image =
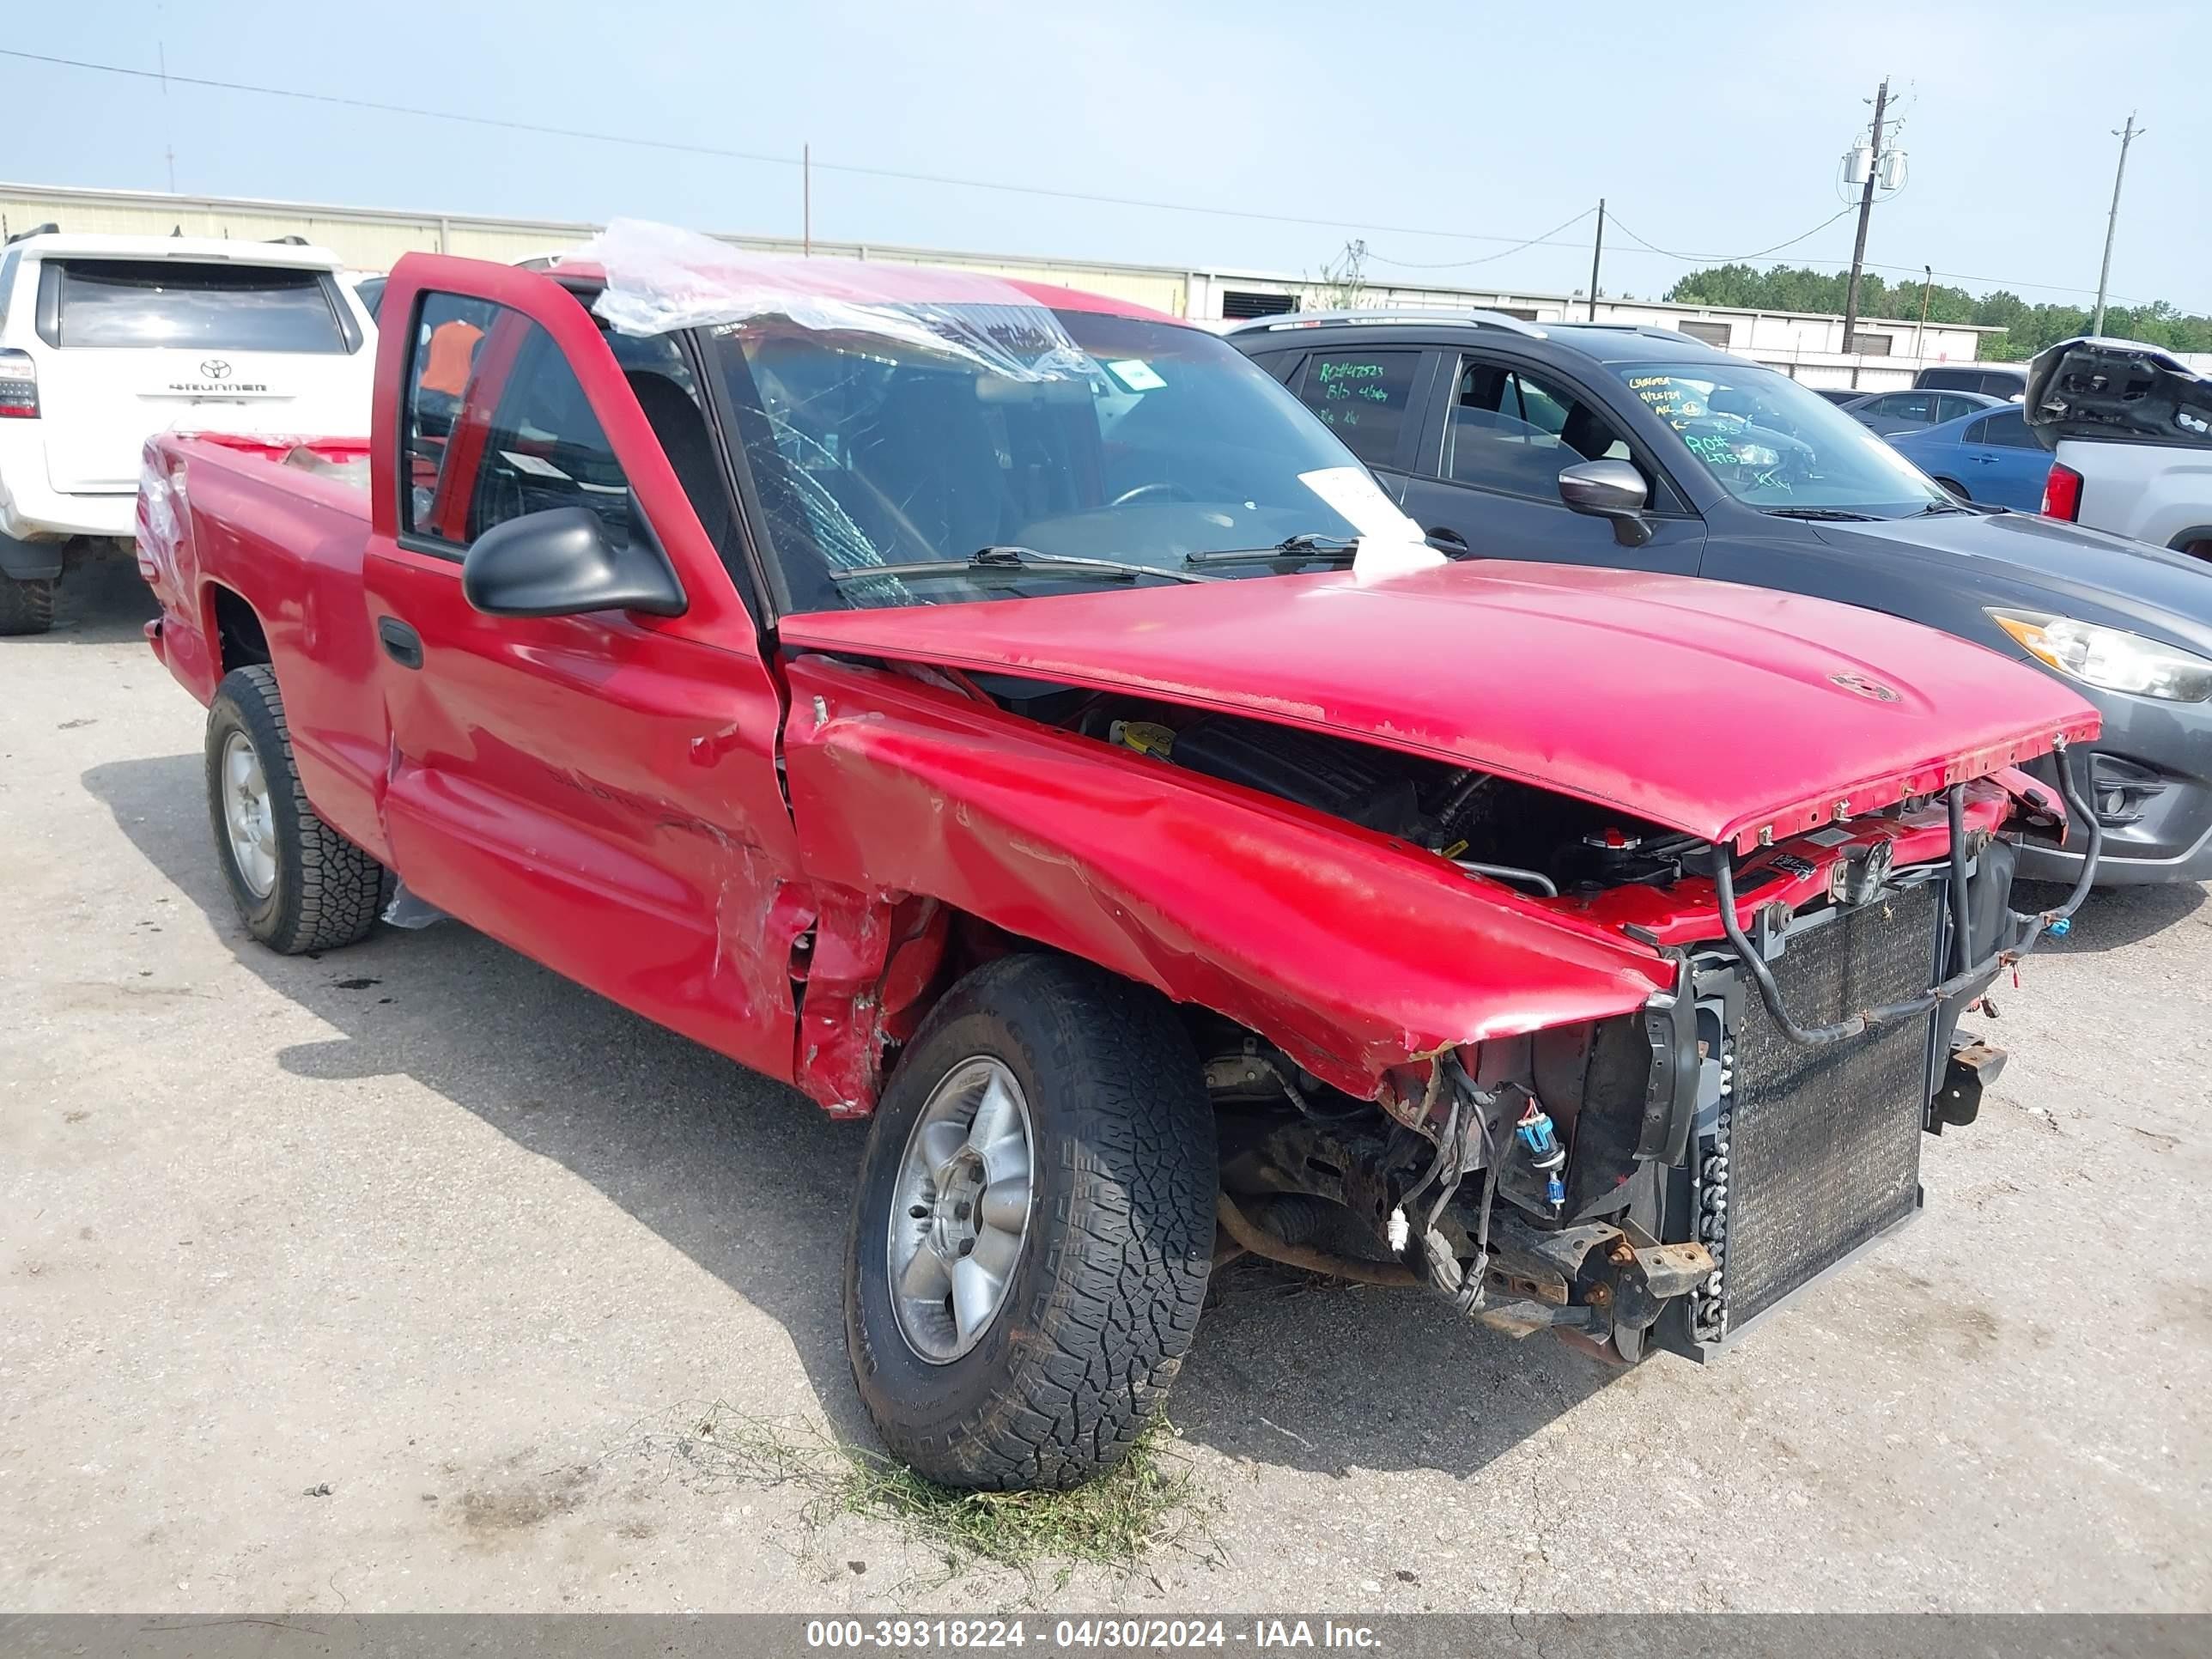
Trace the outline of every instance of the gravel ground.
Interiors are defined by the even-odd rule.
[[[1706,1369],[1668,1358],[1608,1374],[1545,1339],[1516,1345],[1403,1294],[1227,1273],[1171,1405],[1182,1451],[1214,1505],[1211,1543],[1164,1547],[1136,1575],[974,1576],[955,1584],[891,1522],[808,1516],[804,1490],[711,1475],[672,1449],[671,1432],[709,1401],[866,1436],[845,1364],[838,1297],[841,1241],[862,1133],[453,924],[313,959],[279,959],[245,939],[216,874],[200,787],[200,714],[137,638],[148,605],[126,565],[78,573],[53,635],[0,648],[0,1606],[17,1610],[771,1610],[1110,1604],[1145,1611],[1606,1609],[2199,1610],[2212,1607],[2208,1273],[2187,1221],[2207,1190],[2212,914],[2197,887],[2097,900],[2064,945],[2038,956],[1990,1033],[2014,1055],[1977,1127],[1924,1145],[1928,1214]]]

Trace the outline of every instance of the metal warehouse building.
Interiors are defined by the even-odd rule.
[[[382,271],[409,251],[430,251],[510,262],[573,246],[595,232],[592,224],[231,198],[0,184],[0,231],[11,234],[51,221],[70,231],[265,240],[294,234],[332,249],[356,269]],[[1811,385],[1856,386],[1869,391],[1907,385],[1922,364],[1974,360],[1984,327],[1862,318],[1847,353],[1840,316],[1601,298],[1597,320],[1672,329],[1787,372]],[[1322,285],[1308,277],[1218,268],[1180,268],[1103,261],[817,241],[816,254],[952,266],[1103,292],[1206,324],[1244,319],[1319,304]],[[1358,303],[1391,308],[1493,309],[1535,323],[1586,318],[1588,303],[1568,295],[1376,283],[1362,286]],[[796,255],[804,250],[796,239],[729,234],[722,239],[752,251]]]

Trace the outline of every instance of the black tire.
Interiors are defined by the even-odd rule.
[[[1217,1143],[1199,1056],[1168,1003],[1154,993],[1077,960],[1019,954],[987,964],[955,984],[926,1020],[884,1093],[864,1158],[847,1255],[845,1292],[848,1350],[860,1395],[889,1449],[925,1476],[949,1486],[1005,1490],[1070,1487],[1119,1463],[1163,1401],[1194,1336],[1206,1291],[1214,1230]],[[1030,1221],[1003,1304],[974,1348],[945,1364],[925,1360],[907,1340],[892,1305],[888,1248],[891,1206],[909,1135],[938,1082],[975,1056],[995,1057],[1013,1073],[1029,1103],[1033,1178]]]
[[[1971,501],[1972,497],[1965,487],[1954,480],[1937,476],[1934,482],[1961,501]]]
[[[46,633],[52,627],[57,580],[52,578],[21,580],[0,576],[0,636],[29,635]]]
[[[272,668],[255,664],[226,674],[210,708],[205,740],[205,779],[211,827],[220,864],[241,919],[254,939],[288,956],[357,943],[371,931],[380,913],[385,872],[380,862],[338,835],[316,814],[298,780],[283,705]],[[258,894],[241,872],[225,817],[223,757],[234,733],[250,744],[265,781],[273,837],[274,878],[266,894]]]

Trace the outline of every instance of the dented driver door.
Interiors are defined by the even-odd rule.
[[[726,498],[696,505],[688,491],[720,491],[714,469],[679,481],[668,448],[697,459],[706,431],[683,359],[668,342],[620,342],[619,358],[574,295],[536,273],[447,270],[430,258],[404,262],[393,279],[384,349],[404,358],[379,374],[376,524],[364,576],[394,746],[382,805],[397,871],[419,896],[583,984],[771,1076],[790,1075],[794,1022],[789,974],[793,940],[811,920],[774,763],[781,702],[758,653],[756,631],[705,521],[731,529]],[[681,616],[613,611],[537,618],[484,615],[464,598],[460,562],[471,541],[495,525],[531,512],[580,506],[601,516],[614,534],[648,536],[665,554],[684,592]]]

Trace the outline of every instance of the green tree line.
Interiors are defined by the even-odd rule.
[[[2026,361],[2052,343],[2089,332],[2090,309],[2069,305],[2030,303],[2002,289],[1977,297],[1960,287],[1938,285],[1928,289],[1928,321],[1933,323],[1969,323],[1996,326],[2004,332],[1983,337],[1977,354],[1984,361]],[[1840,314],[1845,308],[1848,275],[1777,264],[1763,272],[1746,264],[1730,264],[1695,271],[1680,279],[1663,296],[1668,301]],[[2163,301],[2141,307],[2107,306],[2104,331],[2106,336],[2135,339],[2173,351],[2212,352],[2212,316],[2184,313]],[[1868,272],[1861,280],[1860,316],[1913,320],[1920,315],[1922,284],[1910,280],[1893,283]]]

